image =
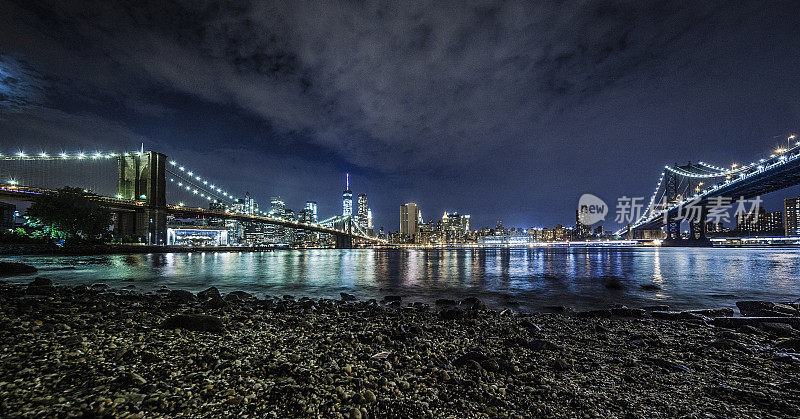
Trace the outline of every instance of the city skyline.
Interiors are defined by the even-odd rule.
[[[317,199],[323,213],[340,205],[341,173],[350,173],[370,199],[376,228],[394,226],[397,204],[416,201],[434,213],[468,207],[476,225],[490,225],[499,217],[511,225],[551,225],[570,222],[574,204],[584,192],[612,201],[621,195],[645,195],[664,163],[706,160],[725,166],[778,146],[788,133],[797,132],[800,52],[793,45],[793,25],[784,17],[798,14],[798,4],[786,1],[763,7],[760,2],[744,2],[734,9],[693,3],[665,11],[645,3],[541,8],[512,3],[498,5],[426,6],[420,21],[406,11],[381,7],[359,10],[335,3],[302,13],[299,7],[254,5],[233,11],[199,14],[178,3],[161,6],[144,2],[127,6],[101,5],[87,13],[82,6],[56,3],[38,9],[31,4],[7,3],[0,61],[3,97],[0,101],[0,133],[30,152],[69,150],[124,149],[141,144],[196,163],[198,172],[216,174],[229,190],[248,191],[261,203],[278,194],[295,209],[308,199]],[[352,25],[331,24],[325,33],[309,23],[340,8],[353,17]],[[372,23],[378,14],[391,25],[387,33]],[[141,23],[140,15],[154,16],[147,26]],[[182,20],[179,31],[168,16]],[[264,32],[248,29],[248,21]]]

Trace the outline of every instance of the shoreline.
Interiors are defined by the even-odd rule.
[[[71,247],[61,247],[50,244],[7,244],[0,244],[0,257],[31,256],[82,256],[124,254],[224,252],[267,252],[279,250],[337,250],[332,247],[293,247],[271,246],[167,246],[132,244],[108,244],[82,245]],[[560,244],[556,242],[552,244],[537,246],[482,246],[470,245],[430,246],[386,245],[375,247],[353,248],[357,249],[395,249],[418,250],[463,250],[467,249],[508,250],[569,248],[594,248],[603,247],[626,248],[648,248],[661,247],[652,245],[614,244],[570,243]],[[707,249],[796,249],[800,248],[799,244],[725,244],[703,247]],[[673,248],[668,246],[664,248]]]
[[[5,416],[57,416],[80,414],[129,417],[242,415],[292,417],[474,417],[574,417],[716,415],[730,417],[800,416],[800,343],[795,316],[781,323],[765,322],[746,323],[754,317],[731,317],[717,310],[660,318],[641,308],[562,314],[518,314],[488,310],[480,300],[443,301],[437,306],[404,303],[400,297],[387,296],[381,301],[359,301],[345,293],[340,300],[253,296],[240,291],[221,296],[214,287],[199,293],[166,289],[147,294],[98,286],[56,287],[43,277],[28,285],[0,284],[0,352],[4,357],[0,372],[0,412]],[[724,319],[743,319],[740,324],[724,324]]]

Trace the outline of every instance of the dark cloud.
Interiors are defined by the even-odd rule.
[[[121,130],[118,139],[140,141],[140,120],[180,118],[182,108],[202,103],[231,107],[261,120],[269,134],[246,141],[246,148],[267,156],[276,142],[315,146],[330,153],[329,176],[344,168],[363,172],[378,199],[389,225],[401,200],[418,200],[433,213],[448,208],[481,214],[480,223],[507,216],[520,223],[569,221],[574,199],[588,189],[601,192],[650,190],[649,179],[632,179],[631,172],[654,177],[666,158],[693,159],[692,134],[708,143],[706,158],[723,139],[712,130],[719,122],[697,122],[697,112],[716,118],[744,114],[740,96],[749,96],[748,102],[783,101],[796,92],[798,53],[787,18],[797,8],[793,3],[654,1],[511,2],[483,1],[457,2],[215,2],[100,1],[96,2],[9,2],[0,41],[8,53],[26,59],[22,67],[49,80],[49,113],[15,117],[0,123],[23,125],[38,117],[43,127],[72,127],[79,138],[90,114],[107,121],[111,130]],[[761,127],[736,122],[734,131],[771,134],[798,113],[793,100],[778,118]],[[12,105],[42,104],[42,92],[19,88]],[[184,101],[165,101],[163,91],[185,96]],[[744,144],[734,152],[742,155],[760,150]],[[297,164],[314,160],[302,152],[293,158]],[[85,101],[80,113],[62,106]],[[784,72],[773,71],[778,64],[787,66]],[[120,109],[102,109],[111,102]],[[141,141],[169,142],[149,137]]]

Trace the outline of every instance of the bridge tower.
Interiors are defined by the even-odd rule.
[[[127,235],[134,235],[144,239],[147,244],[166,244],[166,173],[167,155],[151,151],[118,156],[117,198],[138,201],[143,203],[142,209],[134,212],[117,212],[115,219],[115,230],[118,234]]]
[[[669,170],[665,170],[664,174],[665,188],[665,203],[670,204],[677,200],[679,179],[677,174]],[[673,219],[667,216],[665,220],[666,240],[678,240],[681,238],[680,231],[680,220]]]

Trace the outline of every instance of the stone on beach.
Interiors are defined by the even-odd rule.
[[[165,329],[183,329],[195,331],[199,331],[217,333],[222,333],[224,330],[223,324],[220,318],[208,315],[184,314],[180,315],[175,315],[168,318],[161,324],[161,327]]]
[[[53,285],[51,280],[43,277],[36,277],[33,281],[29,283],[26,290],[26,294],[31,295],[50,295],[54,293],[55,289]]]
[[[0,276],[8,276],[30,274],[36,273],[38,271],[35,267],[25,264],[16,262],[12,262],[0,261]]]
[[[764,317],[786,316],[788,317],[800,315],[798,309],[787,304],[783,304],[764,301],[737,301],[736,305],[743,316]]]
[[[215,298],[221,298],[221,295],[219,291],[216,287],[213,286],[208,288],[203,291],[197,293],[197,297],[202,301],[206,301]]]
[[[178,303],[186,303],[194,301],[197,299],[194,294],[188,291],[179,289],[177,290],[170,290],[167,295],[167,298],[171,301]]]

